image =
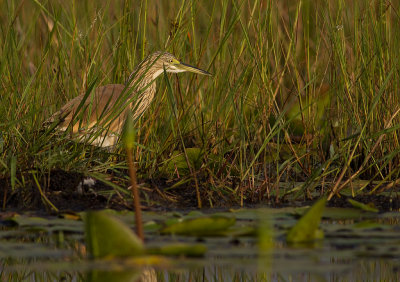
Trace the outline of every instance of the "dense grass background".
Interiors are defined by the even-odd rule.
[[[87,90],[92,84],[123,83],[137,64],[147,55],[156,50],[167,50],[186,62],[214,73],[214,78],[185,74],[173,75],[159,79],[156,98],[150,109],[136,126],[139,130],[136,153],[140,179],[156,179],[163,177],[179,184],[196,179],[206,203],[214,206],[220,199],[229,198],[241,203],[245,199],[257,201],[273,196],[280,197],[289,192],[300,191],[295,194],[310,197],[317,186],[325,191],[339,190],[358,179],[369,180],[355,187],[361,190],[374,181],[373,191],[382,191],[396,187],[399,170],[399,79],[400,21],[398,1],[258,1],[227,0],[219,1],[117,1],[5,0],[0,2],[0,98],[0,172],[4,185],[14,190],[32,183],[41,190],[46,188],[45,176],[57,169],[82,172],[114,184],[116,189],[124,192],[125,173],[109,178],[110,171],[121,171],[126,167],[123,148],[110,152],[70,142],[66,136],[56,136],[42,130],[42,123],[68,100]],[[186,154],[190,159],[189,168],[180,154]]]

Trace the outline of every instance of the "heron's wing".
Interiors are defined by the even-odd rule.
[[[116,120],[120,119],[123,111],[117,112],[119,106],[124,107],[123,101],[121,101],[120,96],[126,88],[126,86],[121,84],[109,84],[96,88],[94,92],[88,95],[82,94],[71,100],[63,106],[60,110],[53,114],[48,121],[51,122],[59,122],[58,129],[65,131],[70,126],[71,126],[73,134],[83,130],[89,130],[100,125],[104,126],[107,124],[112,126]],[[84,102],[83,100],[86,95],[86,99]],[[70,125],[72,120],[74,124]]]

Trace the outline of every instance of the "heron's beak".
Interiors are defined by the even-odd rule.
[[[208,72],[203,70],[190,65],[186,64],[182,62],[178,62],[180,63],[176,65],[174,65],[178,68],[182,70],[187,71],[204,75],[212,76],[212,74]]]

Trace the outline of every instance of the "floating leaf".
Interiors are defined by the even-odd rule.
[[[186,235],[199,236],[216,235],[223,231],[227,229],[231,226],[235,224],[236,219],[232,217],[218,216],[213,216],[211,217],[203,217],[192,219],[187,219],[170,225],[166,227],[161,231],[162,233],[173,234]]]
[[[376,229],[380,230],[391,229],[392,227],[392,226],[385,224],[380,223],[369,220],[370,221],[365,221],[359,222],[355,224],[354,223],[354,228],[361,229]]]
[[[48,257],[57,258],[62,258],[72,254],[72,252],[68,250],[50,248],[44,244],[36,242],[35,243],[21,242],[12,242],[2,241],[0,245],[0,261],[6,261],[3,259],[10,258],[19,258],[17,259],[26,258],[30,258],[34,259],[43,258],[50,258]]]
[[[230,228],[222,232],[221,231],[221,235],[228,237],[233,237],[252,236],[256,236],[257,234],[257,228],[250,226],[240,226],[236,227]]]
[[[113,257],[114,256],[132,256],[144,254],[144,248],[141,241],[133,232],[133,231],[120,221],[104,212],[100,211],[101,212],[88,212],[84,218],[85,224],[85,240],[88,247],[89,254],[94,258],[100,258],[109,256]]]
[[[204,216],[204,212],[203,214],[202,212],[197,210],[192,210],[194,211],[190,211],[185,217],[186,218],[197,218],[201,216]]]
[[[339,220],[342,219],[358,219],[363,216],[364,216],[364,214],[361,210],[353,208],[345,208],[331,207],[327,207],[324,209],[323,216],[324,218],[329,219]]]
[[[143,227],[146,232],[158,231],[162,226],[154,221],[149,221],[145,223]]]
[[[75,232],[79,233],[82,232],[82,225],[83,225],[81,221],[59,218],[51,218],[31,217],[23,215],[17,215],[7,219],[6,221],[8,224],[17,225],[26,229],[34,231],[45,231],[49,232],[62,231]]]
[[[178,243],[176,244],[171,244],[160,247],[152,248],[148,250],[148,253],[169,256],[182,256],[182,255],[190,257],[198,257],[202,256],[206,253],[207,249],[205,245],[201,244],[190,244]]]
[[[288,232],[286,238],[287,242],[292,243],[299,243],[312,241],[316,239],[320,239],[323,238],[323,234],[322,230],[319,230],[319,225],[321,221],[322,216],[326,201],[325,197],[316,202],[299,220]]]
[[[368,205],[357,201],[352,199],[348,199],[348,201],[352,206],[365,211],[372,212],[379,212],[379,210],[372,205]]]

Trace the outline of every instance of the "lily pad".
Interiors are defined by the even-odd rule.
[[[148,253],[152,254],[156,254],[168,256],[181,256],[183,255],[189,257],[199,257],[203,256],[206,252],[207,251],[207,247],[205,245],[201,244],[193,244],[178,243],[174,244],[169,244],[164,246],[153,248],[148,249]]]
[[[392,227],[390,225],[384,224],[377,222],[369,220],[367,221],[358,222],[357,224],[354,224],[354,228],[366,230],[364,229],[384,230],[390,230]]]
[[[323,217],[326,219],[336,220],[343,219],[341,220],[350,219],[358,219],[364,216],[365,213],[359,209],[351,208],[344,208],[330,207],[326,207],[323,213]]]
[[[161,233],[168,234],[188,235],[193,236],[202,236],[219,235],[221,232],[226,230],[230,227],[235,224],[236,220],[234,217],[216,216],[209,217],[203,217],[183,220],[172,224],[162,229]]]
[[[6,220],[10,224],[16,225],[23,228],[27,230],[36,231],[45,231],[50,232],[63,231],[81,233],[83,225],[81,221],[73,219],[57,218],[51,218],[51,219],[39,217],[31,217],[23,215],[18,215],[18,214]]]

